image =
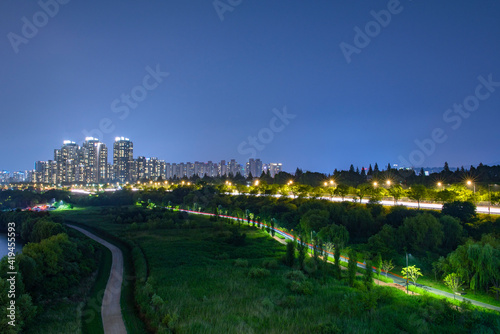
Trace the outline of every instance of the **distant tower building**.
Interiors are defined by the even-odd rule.
[[[171,179],[173,177],[172,172],[172,165],[170,163],[166,163],[165,166],[165,179]]]
[[[237,164],[235,160],[236,159],[230,159],[232,160],[228,163],[227,168],[228,174],[229,174],[234,177],[237,174],[238,170]]]
[[[91,137],[87,137],[83,145],[85,149],[84,161],[85,167],[85,183],[102,183],[107,182],[108,151],[106,145],[102,143],[96,138]]]
[[[218,176],[222,177],[223,176],[227,175],[227,166],[225,160],[221,160],[221,161],[218,167]]]
[[[79,147],[74,141],[65,140],[61,149],[54,149],[54,160],[57,164],[57,170],[55,179],[56,183],[74,183],[76,180],[77,169],[78,163],[78,155]]]
[[[151,158],[146,159],[147,171],[148,179],[155,181],[161,176],[161,163],[162,161],[155,157],[151,157]]]
[[[140,181],[146,179],[146,167],[147,169],[146,162],[146,158],[143,156],[139,156],[136,161],[137,169],[137,179]]]
[[[134,183],[138,181],[138,164],[137,160],[132,160],[130,161],[129,162],[129,181]]]
[[[282,164],[280,163],[270,163],[269,166],[270,175],[274,178],[276,174],[277,174],[282,171]]]
[[[262,163],[260,159],[256,159],[250,158],[247,164],[246,163],[245,173],[245,177],[248,177],[251,172],[252,177],[259,177],[262,173]]]
[[[128,138],[122,137],[116,137],[113,148],[113,161],[115,176],[115,178],[118,182],[123,183],[131,181],[130,172],[130,162],[133,161],[133,144]]]

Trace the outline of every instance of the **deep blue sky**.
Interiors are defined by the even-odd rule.
[[[454,130],[457,121],[444,122],[443,116],[447,110],[475,93],[479,75],[500,83],[500,2],[495,0],[473,1],[452,0],[434,1],[402,1],[390,22],[347,62],[340,48],[342,41],[354,46],[355,26],[362,28],[374,19],[369,12],[387,9],[389,1],[306,1],[302,0],[244,1],[220,18],[211,0],[169,1],[69,1],[25,44],[19,44],[17,54],[9,40],[9,32],[22,36],[23,16],[30,22],[42,9],[36,1],[3,0],[0,4],[0,97],[1,122],[0,127],[0,169],[21,170],[33,168],[33,161],[52,159],[53,152],[66,138],[82,144],[85,130],[97,129],[102,118],[110,119],[114,130],[100,138],[111,148],[116,135],[133,139],[135,155],[155,156],[170,162],[230,160],[246,161],[250,155],[237,149],[241,143],[270,125],[274,108],[296,115],[256,156],[267,162],[282,162],[286,170],[304,169],[325,172],[378,162],[380,166],[406,159],[418,148],[414,141],[430,138],[434,129],[441,128],[448,139],[435,145],[435,152],[413,155],[415,166],[442,166],[445,160],[452,166],[499,162],[500,86]],[[148,67],[157,67],[170,74],[123,120],[110,108],[113,101],[143,82]]]

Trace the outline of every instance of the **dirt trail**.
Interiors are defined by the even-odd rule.
[[[101,308],[102,321],[105,334],[118,334],[127,333],[122,316],[120,303],[122,280],[123,282],[123,256],[121,250],[117,247],[108,242],[81,228],[68,224],[66,225],[80,232],[108,248],[112,254],[112,264],[109,278],[105,290]]]

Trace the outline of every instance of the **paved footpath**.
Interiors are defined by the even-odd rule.
[[[122,316],[120,303],[122,280],[123,282],[123,256],[121,250],[117,247],[101,238],[81,228],[68,224],[66,225],[80,232],[108,248],[112,254],[112,264],[109,278],[105,290],[101,308],[102,321],[105,334],[118,334],[127,333]]]

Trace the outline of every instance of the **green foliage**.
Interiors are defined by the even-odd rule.
[[[444,282],[447,287],[451,289],[455,294],[458,290],[463,284],[464,283],[462,278],[459,274],[455,273],[450,273],[444,278]]]
[[[270,275],[270,271],[264,268],[260,268],[254,267],[249,270],[248,276],[252,278],[261,278],[266,277]]]
[[[392,261],[392,259],[390,260],[386,260],[382,261],[382,269],[386,274],[386,278],[388,274],[394,267],[395,267]]]
[[[414,282],[415,284],[419,276],[423,276],[423,274],[421,272],[420,268],[417,268],[414,264],[413,266],[403,267],[401,272],[403,276],[405,279],[409,279]]]
[[[239,267],[248,267],[248,260],[239,258],[234,261],[234,266]]]
[[[270,269],[277,269],[279,266],[278,261],[275,259],[266,259],[262,262],[262,266],[265,268]]]
[[[410,246],[409,248],[411,252],[425,253],[427,251],[436,251],[443,241],[444,236],[443,227],[439,220],[429,213],[425,213],[411,218],[406,218],[402,226],[398,230],[398,234],[400,237],[401,242]]]
[[[487,234],[480,242],[474,242],[470,240],[465,244],[460,246],[453,252],[449,254],[446,260],[441,260],[441,270],[448,274],[455,272],[466,281],[472,290],[478,290],[482,289],[487,292],[490,287],[496,287],[500,286],[500,259],[500,244],[496,238],[490,238]]]
[[[290,267],[292,267],[294,263],[295,259],[295,250],[296,242],[294,241],[287,241],[286,250],[286,254],[284,260],[285,264]]]
[[[351,287],[354,286],[354,283],[357,270],[357,253],[352,249],[350,249],[348,253],[349,260],[348,263],[348,282]]]
[[[418,207],[420,210],[420,201],[425,197],[427,193],[427,189],[424,185],[418,184],[416,184],[411,187],[408,192],[408,197],[418,202]]]
[[[215,260],[216,254],[226,253],[228,258],[248,260],[250,266],[264,266],[265,261],[279,258],[286,253],[286,247],[266,236],[262,231],[241,225],[241,233],[247,233],[246,244],[238,247],[221,241],[217,235],[220,231],[207,220],[192,229],[179,229],[143,230],[129,235],[143,250],[149,264],[149,280],[135,285],[144,291],[146,298],[137,300],[145,304],[144,318],[154,332],[207,332],[224,333],[237,331],[263,333],[282,332],[286,333],[331,332],[413,332],[417,331],[439,333],[446,332],[463,333],[476,331],[483,326],[483,332],[495,328],[495,317],[489,313],[458,310],[453,306],[425,296],[406,297],[396,289],[375,286],[369,291],[357,280],[354,289],[325,275],[306,275],[300,270],[293,271],[284,266],[273,268],[268,276],[252,279],[249,275],[249,268],[234,266],[234,260]],[[116,224],[104,225],[120,234],[124,227]],[[160,298],[154,306],[151,302],[155,294]],[[314,263],[310,258],[305,264]],[[321,272],[319,267],[315,273]]]
[[[297,258],[300,269],[303,269],[304,267],[304,262],[306,255],[307,249],[307,245],[304,243],[306,242],[301,235],[299,237],[301,241],[297,243],[298,252],[298,256]]]
[[[368,289],[369,289],[372,287],[373,283],[373,277],[372,262],[368,260],[366,260],[365,263],[366,268],[363,276],[363,280]]]
[[[447,215],[458,218],[464,223],[469,223],[473,222],[476,218],[476,207],[473,203],[466,201],[455,201],[453,202],[444,204],[441,212],[443,215]]]

